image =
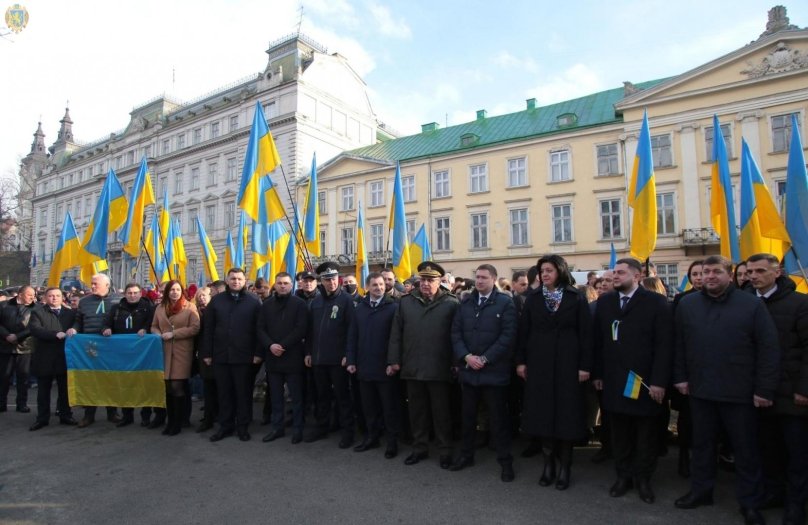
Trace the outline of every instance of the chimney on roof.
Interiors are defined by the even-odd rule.
[[[436,131],[439,127],[438,123],[434,122],[423,124],[422,125],[422,133],[433,132],[431,131]]]
[[[529,110],[535,110],[536,108],[536,99],[534,98],[530,98],[526,100],[526,109]]]
[[[476,111],[476,119],[479,120],[484,120],[487,116],[487,112],[485,109],[481,109]]]

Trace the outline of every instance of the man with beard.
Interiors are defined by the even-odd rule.
[[[402,295],[395,287],[396,283],[396,278],[395,274],[391,268],[386,268],[381,271],[381,273],[385,283],[385,293],[398,302]]]

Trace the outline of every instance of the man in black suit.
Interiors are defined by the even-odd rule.
[[[595,316],[596,365],[595,388],[603,391],[602,402],[610,417],[611,442],[618,478],[609,491],[612,497],[620,497],[635,485],[643,502],[653,503],[655,497],[650,484],[650,478],[655,469],[660,437],[656,424],[669,380],[672,366],[672,323],[670,311],[665,297],[637,286],[642,274],[642,267],[637,259],[625,258],[617,261],[613,274],[615,291],[598,298]],[[643,381],[637,398],[626,387],[631,371]]]

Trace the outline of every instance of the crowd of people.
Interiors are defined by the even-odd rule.
[[[541,456],[543,466],[539,484],[565,490],[570,486],[573,451],[598,426],[601,448],[591,460],[614,459],[615,481],[608,494],[619,498],[634,489],[645,504],[655,502],[651,479],[667,441],[671,407],[678,412],[679,475],[690,479],[690,491],[674,502],[682,510],[712,504],[719,448],[734,457],[738,500],[745,523],[765,523],[761,509],[785,507],[783,523],[805,523],[805,503],[808,496],[808,296],[798,293],[774,256],[759,253],[736,267],[719,255],[692,263],[687,272],[692,288],[669,301],[668,290],[650,268],[631,258],[619,259],[611,271],[590,274],[586,284],[576,285],[566,261],[558,255],[545,255],[529,270],[502,279],[493,265],[480,264],[472,279],[454,278],[432,260],[419,264],[416,275],[399,286],[391,269],[367,275],[361,296],[355,275],[340,276],[338,264],[325,262],[313,272],[277,273],[272,287],[261,278],[248,285],[243,269],[229,269],[225,280],[186,290],[179,281],[168,281],[159,292],[129,283],[118,297],[105,274],[94,275],[87,295],[24,286],[0,309],[0,411],[5,411],[12,377],[16,377],[16,410],[27,413],[28,373],[38,380],[37,416],[30,430],[35,432],[51,423],[51,384],[58,385],[56,413],[60,424],[86,427],[94,423],[97,407],[86,406],[81,420],[75,420],[68,399],[65,340],[76,334],[157,334],[164,349],[165,407],[140,407],[140,424],[172,437],[191,424],[190,377],[202,376],[205,411],[197,432],[211,431],[212,443],[234,435],[248,442],[256,377],[266,377],[267,390],[261,420],[270,426],[263,442],[281,439],[289,428],[292,444],[318,441],[336,432],[339,448],[363,452],[383,446],[385,459],[397,457],[401,442],[411,445],[404,463],[412,466],[429,458],[431,435],[441,468],[456,472],[474,465],[475,450],[490,438],[504,483],[515,480],[511,440],[521,432],[531,439],[521,457]],[[122,428],[135,422],[134,407],[106,407],[107,419]],[[454,451],[454,436],[460,435],[460,450]]]

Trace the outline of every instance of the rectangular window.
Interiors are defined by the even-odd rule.
[[[679,283],[678,264],[674,263],[657,263],[656,266],[657,275],[659,278],[666,286],[669,298],[674,296],[677,290]]]
[[[195,282],[199,278],[198,267],[198,263],[196,258],[188,258],[188,265],[187,276],[189,282]],[[201,283],[197,283],[197,284],[201,286]]]
[[[198,234],[198,225],[196,219],[198,215],[198,209],[194,208],[188,210],[189,221],[188,224],[188,233]]]
[[[676,233],[675,222],[676,209],[674,193],[662,193],[656,195],[657,207],[657,235],[668,235]]]
[[[370,199],[370,207],[377,207],[384,206],[384,181],[372,181],[369,183]]]
[[[148,145],[143,148],[143,156],[147,158],[151,157],[152,147],[152,145]]]
[[[354,209],[354,186],[346,186],[341,188],[341,194],[342,198],[341,203],[341,211],[349,211]]]
[[[122,156],[116,156],[114,161],[116,170],[120,170],[122,168],[123,162]]]
[[[44,228],[47,227],[47,223],[48,215],[47,208],[42,208],[40,211],[40,227]]]
[[[202,142],[202,128],[197,128],[193,130],[193,145],[198,144]]]
[[[509,209],[511,238],[510,241],[512,246],[523,246],[528,244],[528,212],[527,208],[522,208],[518,209]]]
[[[415,176],[405,176],[407,177],[402,177],[401,182],[403,197],[404,202],[412,202],[416,200]]]
[[[163,193],[168,190],[167,189],[168,185],[168,181],[167,176],[164,176],[159,178],[158,189],[158,196],[156,197],[162,197]]]
[[[226,166],[226,178],[225,182],[234,182],[237,178],[237,167],[236,158],[228,158]]]
[[[224,215],[224,227],[229,228],[234,227],[235,223],[236,210],[234,202],[227,202],[224,206],[225,210]]]
[[[170,153],[170,139],[164,139],[162,142],[162,149],[161,151],[162,155],[166,155],[166,154]]]
[[[450,217],[439,217],[435,219],[435,249],[439,251],[447,251],[451,249],[450,238]]]
[[[608,200],[600,200],[601,236],[602,239],[613,239],[622,237],[621,224],[621,203],[620,199],[612,199]]]
[[[668,133],[663,135],[653,136],[651,138],[652,155],[654,168],[674,166],[673,165],[671,141],[671,137]]]
[[[526,170],[526,157],[514,159],[508,159],[508,187],[518,187],[527,185]]]
[[[406,227],[408,242],[411,243],[416,233],[415,227],[416,223],[414,219],[409,219],[407,220],[406,221]]]
[[[207,232],[215,230],[216,209],[216,205],[210,205],[205,207],[205,228]]]
[[[177,223],[179,231],[182,231],[182,212],[175,212],[171,215],[171,219],[172,223]]]
[[[557,243],[564,242],[572,242],[572,223],[571,204],[552,205],[553,238],[553,242]]]
[[[183,193],[183,183],[184,175],[181,171],[174,174],[175,177],[174,182],[174,195]]]
[[[775,203],[780,213],[783,214],[784,210],[785,197],[786,187],[786,180],[775,181]]]
[[[382,252],[384,248],[383,236],[384,226],[383,224],[372,224],[370,227],[370,241],[371,252]]]
[[[185,147],[185,134],[181,134],[177,136],[177,149],[181,149]]]
[[[617,144],[597,145],[597,162],[598,176],[604,176],[615,175],[619,173],[618,154],[618,149]]]
[[[82,214],[82,203],[83,205],[81,198],[80,198],[76,200],[76,204],[75,217],[77,218],[81,218]]]
[[[326,191],[318,191],[318,199],[319,215],[323,215],[327,213],[326,197]]]
[[[229,119],[229,130],[231,133],[237,130],[239,126],[239,120],[238,115],[232,115]]]
[[[60,226],[63,220],[63,205],[61,204],[57,204],[55,208],[55,217],[54,217],[57,229]]]
[[[85,211],[85,217],[90,217],[90,216],[92,212],[92,197],[90,196],[85,198],[85,203],[84,207]]]
[[[566,181],[570,180],[569,151],[564,151],[550,152],[551,181],[554,182]]]
[[[714,149],[714,128],[711,126],[705,128],[705,139],[706,157],[710,163],[715,161],[713,147]],[[732,158],[732,143],[731,128],[730,124],[721,124],[720,126],[728,158]]]
[[[449,173],[446,169],[442,171],[437,171],[433,173],[433,177],[434,187],[433,192],[435,198],[449,197],[451,194]]]
[[[195,191],[199,189],[200,181],[199,183],[200,172],[199,168],[192,168],[191,173],[190,187],[190,191]]]
[[[325,255],[326,253],[326,231],[322,229],[319,233],[320,247],[320,251],[321,255]]]
[[[792,114],[773,116],[771,120],[772,132],[772,152],[784,152],[788,150],[791,139],[791,132],[792,122],[791,118]],[[798,126],[800,121],[798,112],[793,114],[797,116]]]
[[[351,227],[345,227],[341,229],[341,254],[350,256],[354,254],[354,229]]]
[[[274,118],[278,116],[278,112],[277,105],[275,101],[270,101],[264,106],[265,114],[266,118],[269,119]]]
[[[134,164],[134,151],[129,151],[127,154],[127,166],[130,166]]]
[[[207,184],[208,187],[217,185],[218,171],[218,163],[212,163],[208,165]]]
[[[470,179],[470,193],[475,193],[488,191],[487,166],[484,164],[471,166],[469,167]]]
[[[217,122],[212,122],[210,125],[210,134],[211,138],[217,138],[220,134],[220,124],[217,120]]]
[[[472,236],[471,249],[481,249],[488,248],[488,213],[475,213],[471,215],[471,224]]]

